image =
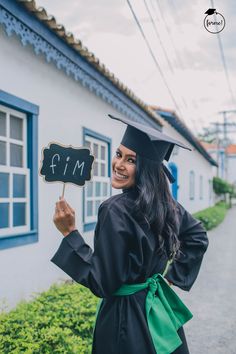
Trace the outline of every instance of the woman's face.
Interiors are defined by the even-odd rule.
[[[135,183],[136,160],[136,153],[133,151],[127,148],[122,145],[120,145],[117,149],[115,155],[112,160],[112,187],[118,189],[123,189],[132,187]]]

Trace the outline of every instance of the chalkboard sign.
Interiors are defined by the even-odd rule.
[[[80,186],[84,185],[86,180],[91,180],[91,172],[92,164],[94,160],[94,156],[91,155],[89,149],[85,147],[77,148],[63,146],[56,143],[50,143],[49,147],[42,149],[42,157],[40,173],[45,179],[45,181],[50,182],[60,181],[66,183],[72,183]]]

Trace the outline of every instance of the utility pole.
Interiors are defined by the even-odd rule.
[[[226,156],[226,149],[229,144],[228,133],[236,132],[236,130],[232,130],[228,131],[228,127],[236,127],[236,123],[230,122],[228,122],[227,117],[228,119],[227,114],[232,113],[236,113],[236,110],[229,110],[225,111],[222,111],[218,113],[223,115],[223,123],[216,122],[212,123],[216,128],[217,148],[217,164],[218,162],[217,176],[220,177],[227,179],[228,171],[227,161]],[[223,133],[223,144],[221,144],[219,136],[219,133]],[[221,167],[221,177],[219,171]],[[220,129],[222,126],[222,130]]]
[[[234,113],[236,113],[236,110],[224,110],[226,111],[221,111],[218,113],[223,115],[223,123],[220,124],[223,126],[223,144],[225,148],[227,146],[228,136],[227,137],[228,133],[227,127],[229,126],[233,126],[236,127],[236,123],[228,122],[227,119],[227,114]],[[236,132],[234,131],[236,130],[232,131],[230,132]]]
[[[216,134],[216,146],[217,152],[216,150],[217,163],[218,167],[217,168],[217,177],[220,177],[220,173],[219,173],[221,161],[220,158],[220,151],[221,147],[219,134],[220,132],[220,123],[218,122],[212,122],[214,123],[210,123],[215,126],[214,134],[215,132]]]

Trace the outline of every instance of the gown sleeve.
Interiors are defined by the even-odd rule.
[[[70,233],[68,236],[64,237],[57,251],[51,260],[55,264],[59,267],[73,279],[91,290],[96,296],[105,298],[112,295],[126,280],[128,256],[128,245],[131,232],[129,225],[129,219],[118,203],[111,205],[104,203],[100,207],[98,213],[98,222],[95,230],[94,247],[94,252],[85,242],[80,233],[76,230]]]
[[[180,254],[177,258],[171,265],[166,277],[170,282],[184,290],[188,291],[190,290],[198,275],[201,265],[204,254],[207,248],[209,243],[206,231],[199,220],[196,219],[188,212],[178,203],[179,214],[180,220],[179,235],[180,245]]]

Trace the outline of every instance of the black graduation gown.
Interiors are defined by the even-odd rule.
[[[139,220],[133,214],[133,202],[137,192],[133,189],[126,189],[121,194],[113,196],[101,204],[98,213],[98,220],[95,231],[94,244],[94,252],[85,242],[77,230],[64,237],[58,250],[51,260],[73,279],[91,290],[95,295],[104,299],[98,316],[94,333],[92,354],[156,354],[147,324],[145,312],[145,300],[147,288],[135,294],[127,296],[111,296],[124,282],[129,284],[145,282],[146,279],[156,273],[163,273],[167,260],[166,254],[160,254],[156,237],[148,227],[146,223]],[[201,223],[190,215],[182,206],[178,203],[179,225],[179,238],[181,242],[181,257],[173,263],[168,272],[166,278],[179,287],[185,290],[189,290],[197,277],[203,256],[208,244],[207,235]],[[182,327],[179,332],[183,343],[174,353],[188,354],[188,351]]]

